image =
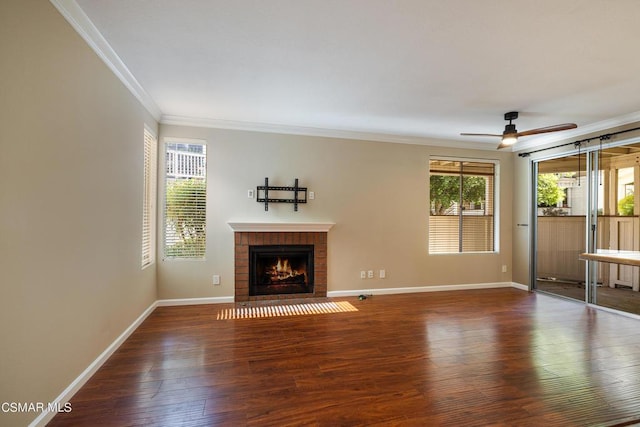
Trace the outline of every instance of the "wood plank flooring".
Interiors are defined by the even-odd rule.
[[[58,414],[48,425],[57,426],[332,426],[606,426],[640,424],[640,320],[593,309],[572,301],[511,289],[482,290],[375,296],[361,301],[356,298],[335,298],[351,302],[359,311],[354,312],[251,319],[216,320],[217,312],[234,304],[158,307],[72,399],[72,412]]]

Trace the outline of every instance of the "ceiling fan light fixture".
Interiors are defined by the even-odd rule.
[[[516,134],[504,134],[501,141],[501,146],[510,146],[516,143],[518,139]]]
[[[516,128],[516,125],[511,123],[513,119],[517,118],[517,113],[514,112],[505,114],[505,119],[510,121],[506,126],[501,139],[501,143],[499,147],[502,148],[510,146],[516,143],[518,138],[518,132]]]

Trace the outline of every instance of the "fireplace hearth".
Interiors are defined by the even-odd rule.
[[[314,245],[254,245],[249,247],[249,296],[291,294],[312,294],[314,290]]]

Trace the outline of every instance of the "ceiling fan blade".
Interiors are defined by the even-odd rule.
[[[563,124],[559,124],[546,127],[538,128],[520,132],[516,133],[518,137],[552,132],[567,130],[577,128],[577,125],[573,123],[567,123]]]
[[[496,137],[502,137],[502,134],[493,134],[475,133],[462,133],[459,135],[464,136],[479,136]]]

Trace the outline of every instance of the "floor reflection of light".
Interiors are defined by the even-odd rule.
[[[427,351],[430,357],[437,357],[456,356],[461,358],[460,362],[481,362],[485,360],[494,360],[497,348],[495,323],[491,317],[471,318],[462,320],[458,319],[449,321],[429,321],[426,325],[426,331]]]
[[[217,316],[217,320],[260,318],[305,315],[324,314],[359,311],[358,309],[348,302],[344,301],[332,302],[283,305],[271,305],[248,307],[241,307],[221,310]]]
[[[149,371],[154,371],[157,376],[165,370],[169,370],[179,368],[189,368],[195,366],[201,366],[206,363],[207,349],[202,343],[190,336],[182,333],[177,330],[171,334],[163,337],[161,341],[162,350],[156,353],[156,357],[147,360],[145,363],[150,363]]]

